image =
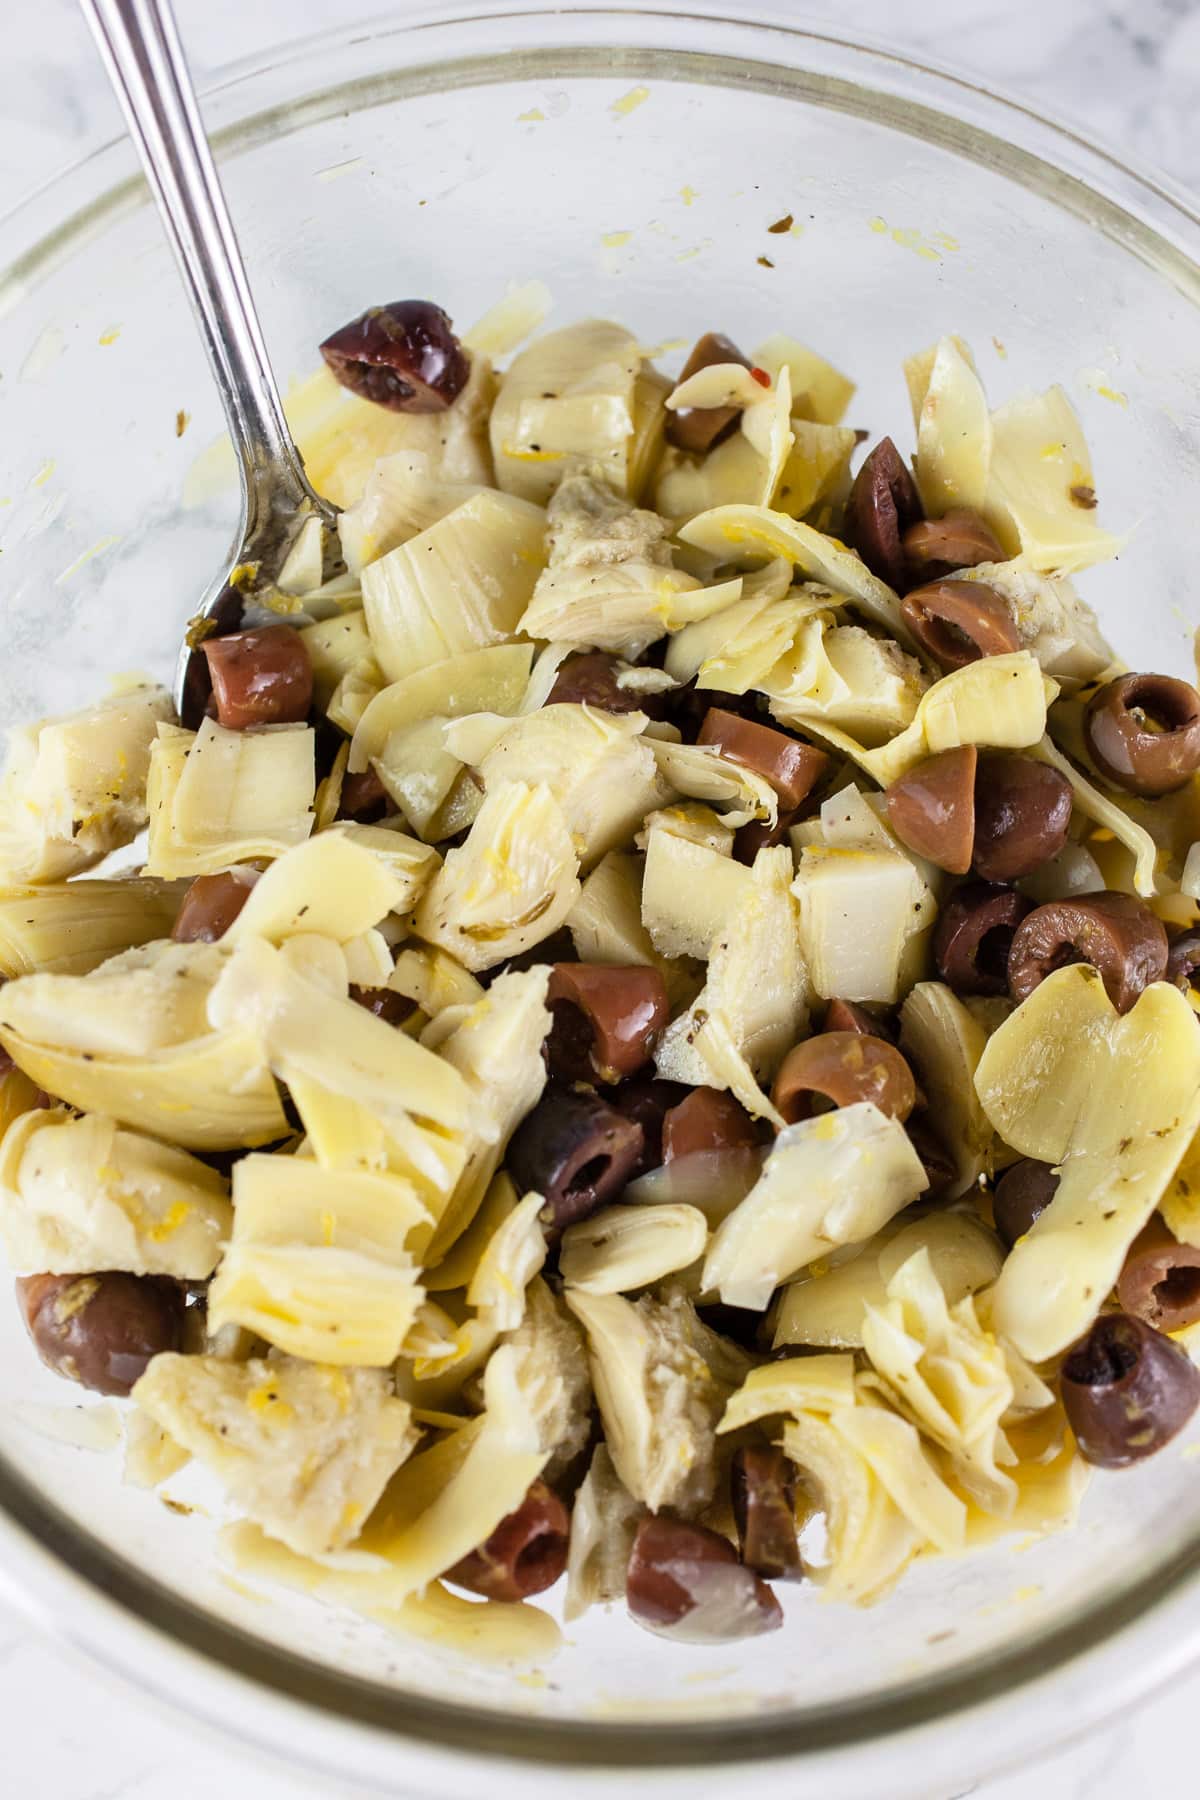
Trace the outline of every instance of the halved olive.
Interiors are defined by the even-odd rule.
[[[1106,891],[1069,900],[1052,901],[1030,912],[1014,934],[1008,964],[1009,985],[1014,999],[1024,1001],[1051,972],[1070,964],[1086,962],[1098,970],[1113,1006],[1121,1013],[1128,1012],[1146,986],[1165,977],[1169,951],[1165,929],[1151,909],[1134,896],[1118,891]]]
[[[1062,1364],[1061,1381],[1063,1404],[1083,1458],[1095,1465],[1107,1468],[1121,1468],[1154,1454],[1179,1432],[1200,1406],[1200,1371],[1182,1347],[1140,1319],[1121,1312],[1101,1314],[1086,1337],[1073,1347]]]
[[[1100,688],[1088,704],[1084,725],[1087,747],[1099,771],[1115,785],[1140,796],[1157,797],[1181,787],[1200,767],[1200,695],[1189,683],[1161,674],[1132,673],[1117,677]]]

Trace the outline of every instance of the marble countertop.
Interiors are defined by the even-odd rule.
[[[1157,166],[1200,192],[1200,135],[1194,125],[1200,86],[1200,0],[923,0],[919,8],[904,8],[904,49],[937,58],[1104,137],[1113,148]],[[0,1702],[7,1792],[44,1800],[205,1800],[215,1793],[237,1800],[292,1800],[315,1790],[302,1778],[197,1732],[178,1715],[167,1715],[36,1632],[0,1589]],[[118,125],[117,113],[74,0],[38,0],[37,6],[10,4],[5,21],[5,102],[0,121],[0,208],[5,209]],[[1178,1786],[1182,1770],[1194,1760],[1194,1716],[1200,1708],[1200,1671],[1110,1727],[1022,1772],[963,1789],[987,1800],[1118,1800],[1135,1783],[1145,1791]],[[181,26],[200,84],[223,63],[361,15],[352,0],[176,0]],[[817,25],[885,39],[895,38],[895,0],[810,0],[795,13]],[[1014,1706],[1014,1736],[1020,1733],[1019,1706]]]

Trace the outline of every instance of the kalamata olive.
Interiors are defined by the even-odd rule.
[[[911,474],[889,436],[884,438],[870,451],[856,477],[845,505],[842,536],[875,575],[900,592],[907,584],[906,564],[901,536],[922,517],[921,503]]]
[[[907,1134],[923,1166],[927,1184],[922,1196],[924,1200],[934,1200],[943,1196],[958,1178],[958,1164],[939,1131],[932,1121],[926,1108],[918,1107],[911,1115],[906,1126]]]
[[[869,1100],[882,1112],[903,1122],[912,1111],[916,1098],[915,1082],[907,1061],[893,1045],[878,1037],[853,1031],[833,1031],[811,1037],[794,1046],[783,1059],[772,1087],[772,1100],[788,1125],[812,1117],[822,1099],[838,1108]]]
[[[1181,1346],[1138,1318],[1119,1312],[1100,1315],[1087,1335],[1070,1350],[1061,1369],[1063,1406],[1083,1457],[1096,1466],[1119,1469],[1154,1454],[1183,1428],[1200,1404],[1200,1370]]]
[[[858,1003],[834,997],[827,1004],[822,1022],[822,1033],[854,1032],[864,1035],[878,1037],[890,1043],[895,1042],[895,1028],[891,1021],[872,1012]]]
[[[1089,753],[1102,775],[1115,785],[1134,794],[1155,798],[1181,787],[1200,767],[1200,694],[1187,682],[1161,674],[1129,673],[1111,680],[1098,690],[1088,704],[1083,728]]]
[[[482,1545],[444,1572],[442,1579],[492,1600],[512,1602],[524,1600],[553,1586],[565,1571],[571,1522],[565,1504],[542,1479],[534,1480],[520,1506],[499,1524]]]
[[[993,1196],[993,1217],[997,1234],[1009,1249],[1025,1234],[1054,1198],[1061,1178],[1051,1165],[1032,1159],[1021,1159],[1005,1170],[997,1183]]]
[[[1155,1213],[1131,1246],[1117,1282],[1117,1295],[1123,1309],[1161,1332],[1174,1332],[1200,1320],[1200,1248],[1180,1243],[1161,1216]]]
[[[569,655],[560,665],[545,704],[587,704],[599,710],[620,714],[642,711],[650,712],[653,702],[662,696],[643,695],[618,686],[617,677],[623,665],[618,657],[607,652],[593,651]]]
[[[981,516],[972,509],[951,509],[939,519],[919,521],[907,528],[902,537],[902,546],[908,579],[914,583],[938,580],[965,568],[1004,560],[1003,548]]]
[[[950,873],[963,874],[970,868],[975,837],[975,786],[977,750],[972,744],[940,752],[915,765],[890,784],[885,793],[889,821],[900,840],[910,849]]]
[[[364,771],[354,774],[346,774],[343,780],[337,813],[337,818],[361,823],[375,823],[396,810],[375,769],[370,767]]]
[[[468,381],[471,362],[453,330],[450,318],[439,306],[425,300],[404,300],[371,307],[330,336],[320,346],[321,354],[339,383],[360,397],[391,410],[410,413],[440,412],[448,408]]]
[[[160,1277],[142,1277],[116,1271],[84,1275],[37,1275],[16,1280],[18,1306],[39,1356],[49,1369],[90,1389],[108,1395],[127,1396],[155,1355],[181,1348],[185,1305],[184,1289],[177,1283]]]
[[[313,671],[307,648],[299,632],[290,625],[278,624],[205,640],[202,647],[210,669],[219,725],[236,731],[262,725],[305,721],[312,703]]]
[[[388,1024],[394,1026],[402,1024],[415,1011],[415,1002],[410,998],[386,987],[371,987],[351,984],[349,988],[349,998]]]
[[[663,1159],[663,1129],[667,1113],[687,1098],[691,1090],[683,1084],[654,1077],[638,1077],[621,1084],[606,1096],[611,1106],[625,1118],[640,1126],[643,1134],[643,1147],[631,1178],[661,1166]]]
[[[1013,889],[972,881],[957,888],[943,907],[934,931],[932,947],[937,968],[943,980],[958,994],[1001,995],[1007,991],[1009,953],[1015,931],[1030,909],[1030,903]]]
[[[743,1563],[768,1578],[798,1579],[803,1575],[795,1521],[795,1479],[793,1466],[780,1448],[766,1444],[742,1446],[735,1454],[731,1467],[731,1496]]]
[[[1166,931],[1158,918],[1140,899],[1122,892],[1108,891],[1049,903],[1032,910],[1014,933],[1008,964],[1009,987],[1015,1000],[1024,1001],[1053,970],[1082,961],[1098,969],[1112,1005],[1121,1013],[1128,1012],[1146,986],[1165,977],[1168,957]]]
[[[732,430],[742,411],[738,405],[706,408],[682,408],[666,414],[665,437],[670,444],[689,453],[703,455]],[[751,367],[749,360],[728,337],[721,333],[710,332],[703,335],[694,346],[680,374],[679,384],[708,367],[724,363],[736,363],[747,369]]]
[[[1072,813],[1073,791],[1065,777],[1047,764],[1013,751],[988,750],[979,753],[974,792],[975,831],[973,860],[976,873],[985,881],[1012,882],[1033,872],[1061,850],[1066,841]]]
[[[753,1148],[759,1141],[752,1119],[730,1093],[698,1086],[664,1116],[662,1131],[662,1159],[664,1163],[689,1154],[739,1148]]]
[[[522,1192],[538,1191],[545,1199],[543,1219],[554,1233],[588,1216],[604,1204],[618,1198],[639,1164],[644,1142],[641,1126],[625,1117],[597,1095],[549,1083],[537,1105],[518,1128],[509,1145],[507,1161],[511,1175]]]
[[[803,806],[793,809],[780,808],[774,825],[764,820],[750,820],[735,831],[732,849],[733,859],[746,866],[752,866],[760,849],[772,848],[786,841],[791,828],[804,814],[807,809]]]
[[[728,759],[759,774],[774,788],[782,806],[793,810],[799,806],[829,766],[830,760],[827,754],[782,732],[743,718],[714,706],[707,712],[697,738],[697,744],[714,746]]]
[[[547,997],[554,1023],[547,1045],[550,1073],[569,1079],[589,1079],[612,1085],[637,1072],[646,1063],[671,1014],[662,972],[650,966],[557,962],[552,966]],[[585,1070],[577,1072],[579,1016],[586,1023]],[[555,1036],[562,1038],[562,1048],[556,1051]]]
[[[1186,994],[1196,988],[1196,977],[1200,969],[1200,929],[1191,928],[1169,934],[1168,958],[1166,979]]]
[[[920,646],[946,670],[958,669],[982,657],[1016,652],[1021,645],[1009,605],[1001,594],[979,581],[942,579],[912,590],[902,601],[901,613]]]
[[[770,1586],[754,1571],[741,1565],[730,1542],[705,1527],[661,1516],[649,1516],[638,1527],[627,1568],[626,1589],[629,1612],[636,1621],[651,1630],[687,1643],[719,1643],[776,1630],[782,1623],[782,1610]]]
[[[218,942],[240,913],[257,878],[255,869],[231,869],[214,875],[196,877],[189,886],[172,928],[171,937],[178,942]]]
[[[725,691],[698,687],[695,678],[664,695],[668,720],[676,726],[685,742],[694,743],[709,711],[715,707],[751,722],[769,723],[765,697],[752,689],[741,695],[730,694]]]

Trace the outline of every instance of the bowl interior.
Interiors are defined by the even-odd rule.
[[[913,442],[901,359],[951,331],[969,340],[992,399],[1061,381],[1079,410],[1093,449],[1104,522],[1131,535],[1119,559],[1079,583],[1130,664],[1188,674],[1199,609],[1189,526],[1200,469],[1200,330],[1196,271],[1185,250],[1054,166],[965,127],[955,111],[1003,133],[1002,110],[923,76],[919,85],[879,59],[741,25],[631,27],[619,54],[593,47],[618,27],[541,21],[378,35],[311,48],[216,95],[224,175],[275,364],[282,378],[308,372],[320,337],[367,304],[409,293],[435,297],[466,325],[515,282],[541,277],[554,293],[553,324],[596,313],[629,323],[671,371],[700,332],[720,328],[748,347],[781,330],[813,345],[859,382],[848,422]],[[174,1633],[192,1637],[190,1607],[231,1626],[223,1656],[276,1681],[305,1663],[306,1697],[356,1709],[399,1731],[454,1729],[482,1745],[681,1761],[845,1743],[963,1700],[977,1680],[1008,1682],[1105,1630],[1190,1566],[1200,1532],[1193,1433],[1141,1471],[1095,1481],[1073,1534],[913,1569],[896,1595],[866,1614],[824,1605],[811,1587],[786,1593],[783,1633],[723,1650],[679,1650],[600,1613],[571,1626],[563,1653],[543,1671],[482,1667],[228,1574],[213,1557],[217,1512],[209,1495],[186,1515],[120,1483],[120,1458],[79,1447],[78,1436],[108,1440],[110,1409],[81,1399],[38,1368],[11,1307],[0,1307],[0,1500],[74,1560],[108,1551],[88,1572],[117,1593],[140,1571],[135,1603]],[[221,435],[218,409],[157,220],[116,151],[22,217],[13,232],[43,239],[0,285],[0,355],[8,426],[0,456],[0,715],[5,723],[82,703],[132,668],[169,678],[182,627],[227,549],[237,510],[227,462],[205,450]]]

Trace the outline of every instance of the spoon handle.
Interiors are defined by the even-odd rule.
[[[170,240],[201,330],[243,475],[248,536],[265,523],[279,502],[294,507],[308,500],[325,516],[329,509],[312,494],[285,419],[233,227],[200,116],[200,112],[169,0],[81,0],[81,7],[99,47]]]

